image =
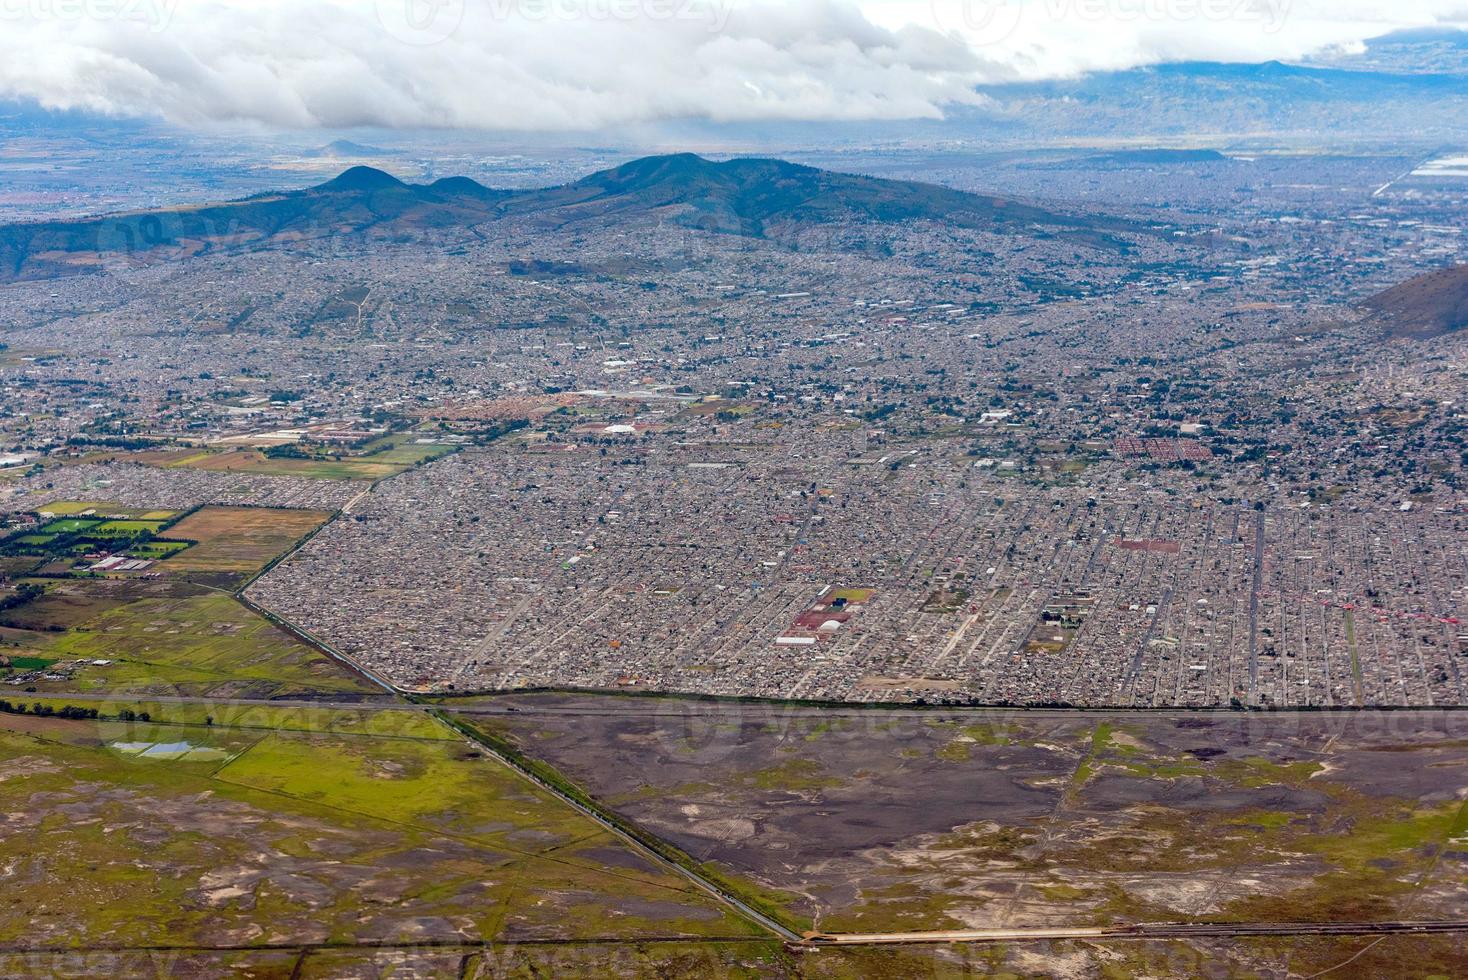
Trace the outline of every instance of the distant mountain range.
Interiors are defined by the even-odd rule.
[[[1125,150],[1082,158],[1078,161],[1069,161],[1069,165],[1088,163],[1099,166],[1118,166],[1125,167],[1151,165],[1173,166],[1190,164],[1226,162],[1229,158],[1215,149],[1199,149],[1195,150],[1158,148],[1151,149]]]
[[[1335,146],[1345,139],[1362,144],[1459,140],[1468,134],[1468,59],[1440,58],[1442,50],[1462,54],[1439,35],[1427,39],[1403,35],[1394,45],[1373,49],[1392,53],[1369,64],[1344,58],[1329,64],[1182,62],[1047,81],[986,86],[979,91],[994,101],[990,107],[953,113],[950,127],[989,131],[1001,124],[1009,134],[1176,138],[1218,135],[1260,139],[1273,134],[1314,138]],[[1421,66],[1410,68],[1412,51],[1423,54]]]
[[[1415,277],[1367,300],[1364,305],[1377,315],[1387,333],[1393,336],[1426,339],[1468,328],[1468,265],[1457,265]]]
[[[392,151],[343,139],[340,139],[301,155],[306,158],[343,159],[362,159],[388,157],[392,155]]]
[[[394,237],[426,231],[464,228],[502,220],[524,220],[551,229],[587,222],[654,219],[719,233],[756,237],[806,225],[846,220],[877,222],[931,221],[1013,235],[1069,237],[1101,247],[1120,248],[1126,245],[1116,234],[1150,234],[1149,226],[1116,218],[1064,213],[1000,197],[969,194],[934,185],[835,173],[772,159],[737,159],[716,163],[689,153],[643,158],[563,186],[525,191],[494,190],[462,176],[423,185],[410,185],[378,169],[358,166],[319,186],[292,192],[263,194],[228,203],[122,214],[86,220],[0,226],[0,282],[49,278],[95,272],[115,262],[154,262],[176,260],[213,252],[264,247],[338,236]]]
[[[1322,52],[1311,58],[1309,63],[1345,68],[1357,71],[1387,71],[1403,73],[1419,73],[1468,75],[1468,31],[1460,28],[1436,26],[1401,30],[1368,40],[1361,48]]]

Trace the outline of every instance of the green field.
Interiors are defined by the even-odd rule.
[[[68,534],[92,529],[98,527],[102,522],[94,519],[72,518],[60,518],[45,525],[40,529],[43,534],[53,535]]]
[[[406,705],[381,699],[363,701],[356,707],[332,707],[304,701],[285,704],[244,703],[224,701],[158,701],[143,697],[114,696],[82,698],[76,695],[51,696],[0,691],[0,698],[28,708],[39,703],[56,711],[68,705],[98,709],[100,723],[124,724],[118,720],[126,711],[137,717],[146,714],[154,728],[178,729],[170,738],[198,739],[199,733],[186,731],[196,728],[206,733],[227,730],[237,733],[251,731],[264,734],[308,734],[451,741],[460,739],[456,732],[422,710],[409,709]],[[161,738],[167,733],[153,732]]]
[[[128,549],[128,554],[132,557],[151,560],[163,560],[187,549],[190,545],[186,542],[159,540],[155,540],[134,545]]]
[[[32,670],[41,670],[51,666],[57,660],[45,658],[24,656],[9,657],[9,667],[15,670],[23,671]]]
[[[165,523],[160,521],[126,520],[109,520],[88,532],[96,536],[119,537],[158,533]]]
[[[52,534],[29,534],[25,535],[21,535],[11,539],[8,543],[29,547],[41,548],[46,546],[56,539],[56,535]]]
[[[0,901],[0,955],[6,946],[145,946],[159,943],[250,947],[257,944],[574,939],[617,941],[669,937],[753,937],[754,928],[723,910],[682,878],[668,874],[493,760],[455,740],[369,735],[318,736],[228,728],[91,721],[0,715],[0,808],[13,815],[0,842],[0,867],[45,870],[11,878]]]
[[[111,660],[111,665],[83,667],[66,690],[163,693],[209,693],[213,696],[276,696],[312,692],[373,693],[378,689],[249,610],[227,594],[205,593],[192,595],[147,596],[126,601],[76,622],[64,633],[39,637],[38,646],[45,657],[88,661]]]
[[[97,519],[114,518],[165,521],[176,515],[173,511],[120,506],[110,501],[68,501],[63,500],[51,502],[37,509],[37,513],[51,514],[57,517],[74,517],[80,515],[88,515]]]
[[[8,562],[22,556],[52,559],[61,564],[46,569],[47,574],[62,574],[87,571],[87,567],[76,563],[77,558],[95,552],[113,552],[133,541],[133,556],[153,560],[166,558],[186,548],[186,541],[150,546],[154,536],[162,532],[177,515],[173,511],[124,508],[105,502],[61,502],[53,503],[35,512],[37,516],[61,513],[29,533],[14,535],[0,543],[0,547],[11,554],[0,561]]]
[[[56,661],[59,678],[34,681],[39,693],[94,692],[129,694],[265,697],[322,694],[358,696],[380,694],[374,685],[242,605],[230,592],[331,516],[327,512],[239,507],[202,507],[169,529],[183,540],[152,539],[131,547],[131,555],[168,560],[157,568],[167,574],[160,578],[94,577],[44,580],[44,595],[0,614],[7,651],[13,656]],[[113,521],[119,534],[132,533],[141,525],[158,526],[139,517]],[[73,508],[93,509],[96,505],[74,504]]]
[[[39,508],[38,512],[51,514],[61,517],[73,516],[86,513],[90,511],[101,512],[114,512],[112,504],[105,502],[56,501]]]
[[[374,744],[333,735],[272,734],[256,743],[247,754],[235,760],[216,774],[219,779],[276,793],[330,803],[331,807],[372,815],[392,822],[422,824],[444,834],[480,836],[508,846],[516,846],[526,826],[535,826],[537,835],[551,835],[566,843],[584,832],[584,819],[568,808],[544,815],[541,798],[528,793],[518,800],[501,800],[493,820],[508,827],[486,832],[485,814],[479,809],[486,777],[481,768],[462,765],[467,750],[462,742],[442,739],[393,745],[390,763],[383,763]]]

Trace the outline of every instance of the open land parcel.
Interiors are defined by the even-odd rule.
[[[1452,712],[1244,714],[861,710],[829,711],[765,705],[545,694],[497,697],[478,702],[516,710],[464,717],[525,753],[548,761],[613,809],[672,842],[719,874],[756,883],[758,900],[806,928],[837,933],[1025,928],[1146,922],[1357,921],[1455,917],[1468,897],[1468,719]]]
[[[6,542],[16,577],[8,607],[0,611],[0,653],[11,661],[6,683],[15,690],[44,693],[101,691],[128,694],[208,694],[215,697],[257,697],[326,690],[345,697],[378,693],[375,685],[240,603],[231,592],[331,517],[328,512],[274,508],[204,507],[182,516],[161,512],[159,537],[149,528],[115,546],[95,538],[94,518],[58,516],[50,525],[70,521],[65,552],[57,553],[55,543]],[[103,503],[57,502],[40,509],[45,514],[130,514],[134,511]],[[136,570],[110,563],[109,552],[129,558],[145,553],[158,556],[129,562],[144,566]],[[125,522],[112,518],[95,526]]]

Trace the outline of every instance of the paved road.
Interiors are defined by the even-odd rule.
[[[1252,936],[1344,935],[1353,936],[1468,932],[1468,920],[1307,923],[1161,923],[1114,927],[1053,928],[862,934],[810,934],[805,939],[811,945],[849,945],[1027,941],[1077,939],[1194,938],[1222,938]]]

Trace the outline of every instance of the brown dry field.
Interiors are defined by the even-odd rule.
[[[234,450],[206,456],[188,464],[192,468],[213,471],[291,475],[309,478],[327,478],[377,480],[398,474],[404,468],[393,463],[348,457],[342,460],[316,460],[285,457],[273,458],[254,450]]]
[[[172,572],[206,573],[224,576],[241,576],[250,574],[261,568],[330,518],[330,512],[309,510],[213,506],[203,508],[188,516],[169,529],[164,538],[190,540],[198,543],[163,563],[163,567]]]
[[[731,879],[753,881],[764,901],[797,923],[847,932],[1107,924],[1152,921],[1325,921],[1460,918],[1468,898],[1468,713],[1426,712],[1331,714],[838,711],[656,699],[521,694],[485,700],[520,709],[510,716],[464,716],[515,741],[525,753],[545,760],[611,807]]]

